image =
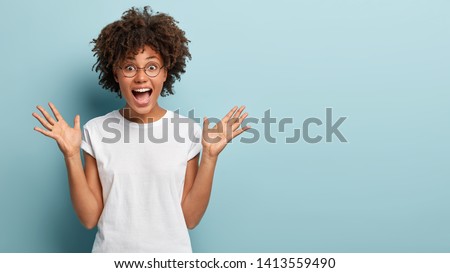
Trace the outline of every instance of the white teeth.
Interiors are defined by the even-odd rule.
[[[140,89],[136,89],[132,91],[139,92],[147,92],[151,90],[152,89],[147,88],[144,88]]]

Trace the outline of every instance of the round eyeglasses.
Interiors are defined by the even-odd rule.
[[[154,77],[158,76],[161,70],[164,66],[160,66],[158,63],[150,62],[143,67],[141,68],[133,64],[127,64],[122,67],[118,66],[118,67],[122,72],[125,77],[130,78],[134,77],[137,74],[138,70],[144,70],[145,74],[149,77]]]

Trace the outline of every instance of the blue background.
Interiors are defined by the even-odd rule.
[[[89,252],[96,232],[83,229],[71,206],[63,157],[54,142],[32,130],[38,123],[31,115],[37,104],[55,103],[71,125],[76,114],[81,114],[82,123],[122,106],[123,102],[97,85],[97,74],[90,70],[95,61],[90,42],[106,24],[118,19],[131,6],[153,5],[154,10],[168,13],[177,19],[191,41],[190,47],[193,58],[188,64],[187,72],[175,86],[176,95],[159,99],[162,106],[185,114],[193,108],[197,116],[221,117],[235,104],[245,104],[251,116],[261,119],[268,108],[276,119],[291,117],[295,124],[288,125],[285,132],[277,132],[277,124],[271,127],[276,144],[268,143],[263,137],[251,145],[233,141],[220,156],[209,207],[201,223],[191,234],[194,252],[450,252],[450,185],[449,181],[450,125],[450,2],[443,0],[397,0],[241,1],[69,1],[43,0],[39,1],[2,1],[0,5],[1,51],[2,133],[0,137],[2,145],[0,195],[0,252]],[[316,117],[325,122],[326,107],[333,107],[333,119],[348,117],[339,128],[348,141],[310,144],[301,139],[293,144],[286,144],[285,139],[309,117]],[[324,135],[324,126],[311,126],[311,135]],[[262,134],[265,128],[261,122],[252,126]]]

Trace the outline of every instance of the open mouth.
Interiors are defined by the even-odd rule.
[[[141,105],[146,104],[150,101],[150,98],[153,90],[149,88],[142,88],[140,89],[136,89],[132,90],[132,93],[137,103]]]

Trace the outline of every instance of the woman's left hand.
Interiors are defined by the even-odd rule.
[[[212,157],[217,157],[220,153],[226,146],[228,142],[250,128],[250,126],[246,126],[242,128],[240,128],[242,121],[248,116],[248,112],[241,115],[246,106],[241,106],[238,110],[236,105],[230,110],[228,114],[211,129],[209,127],[209,119],[205,117],[203,123],[203,131],[202,140],[203,150],[203,154]]]

